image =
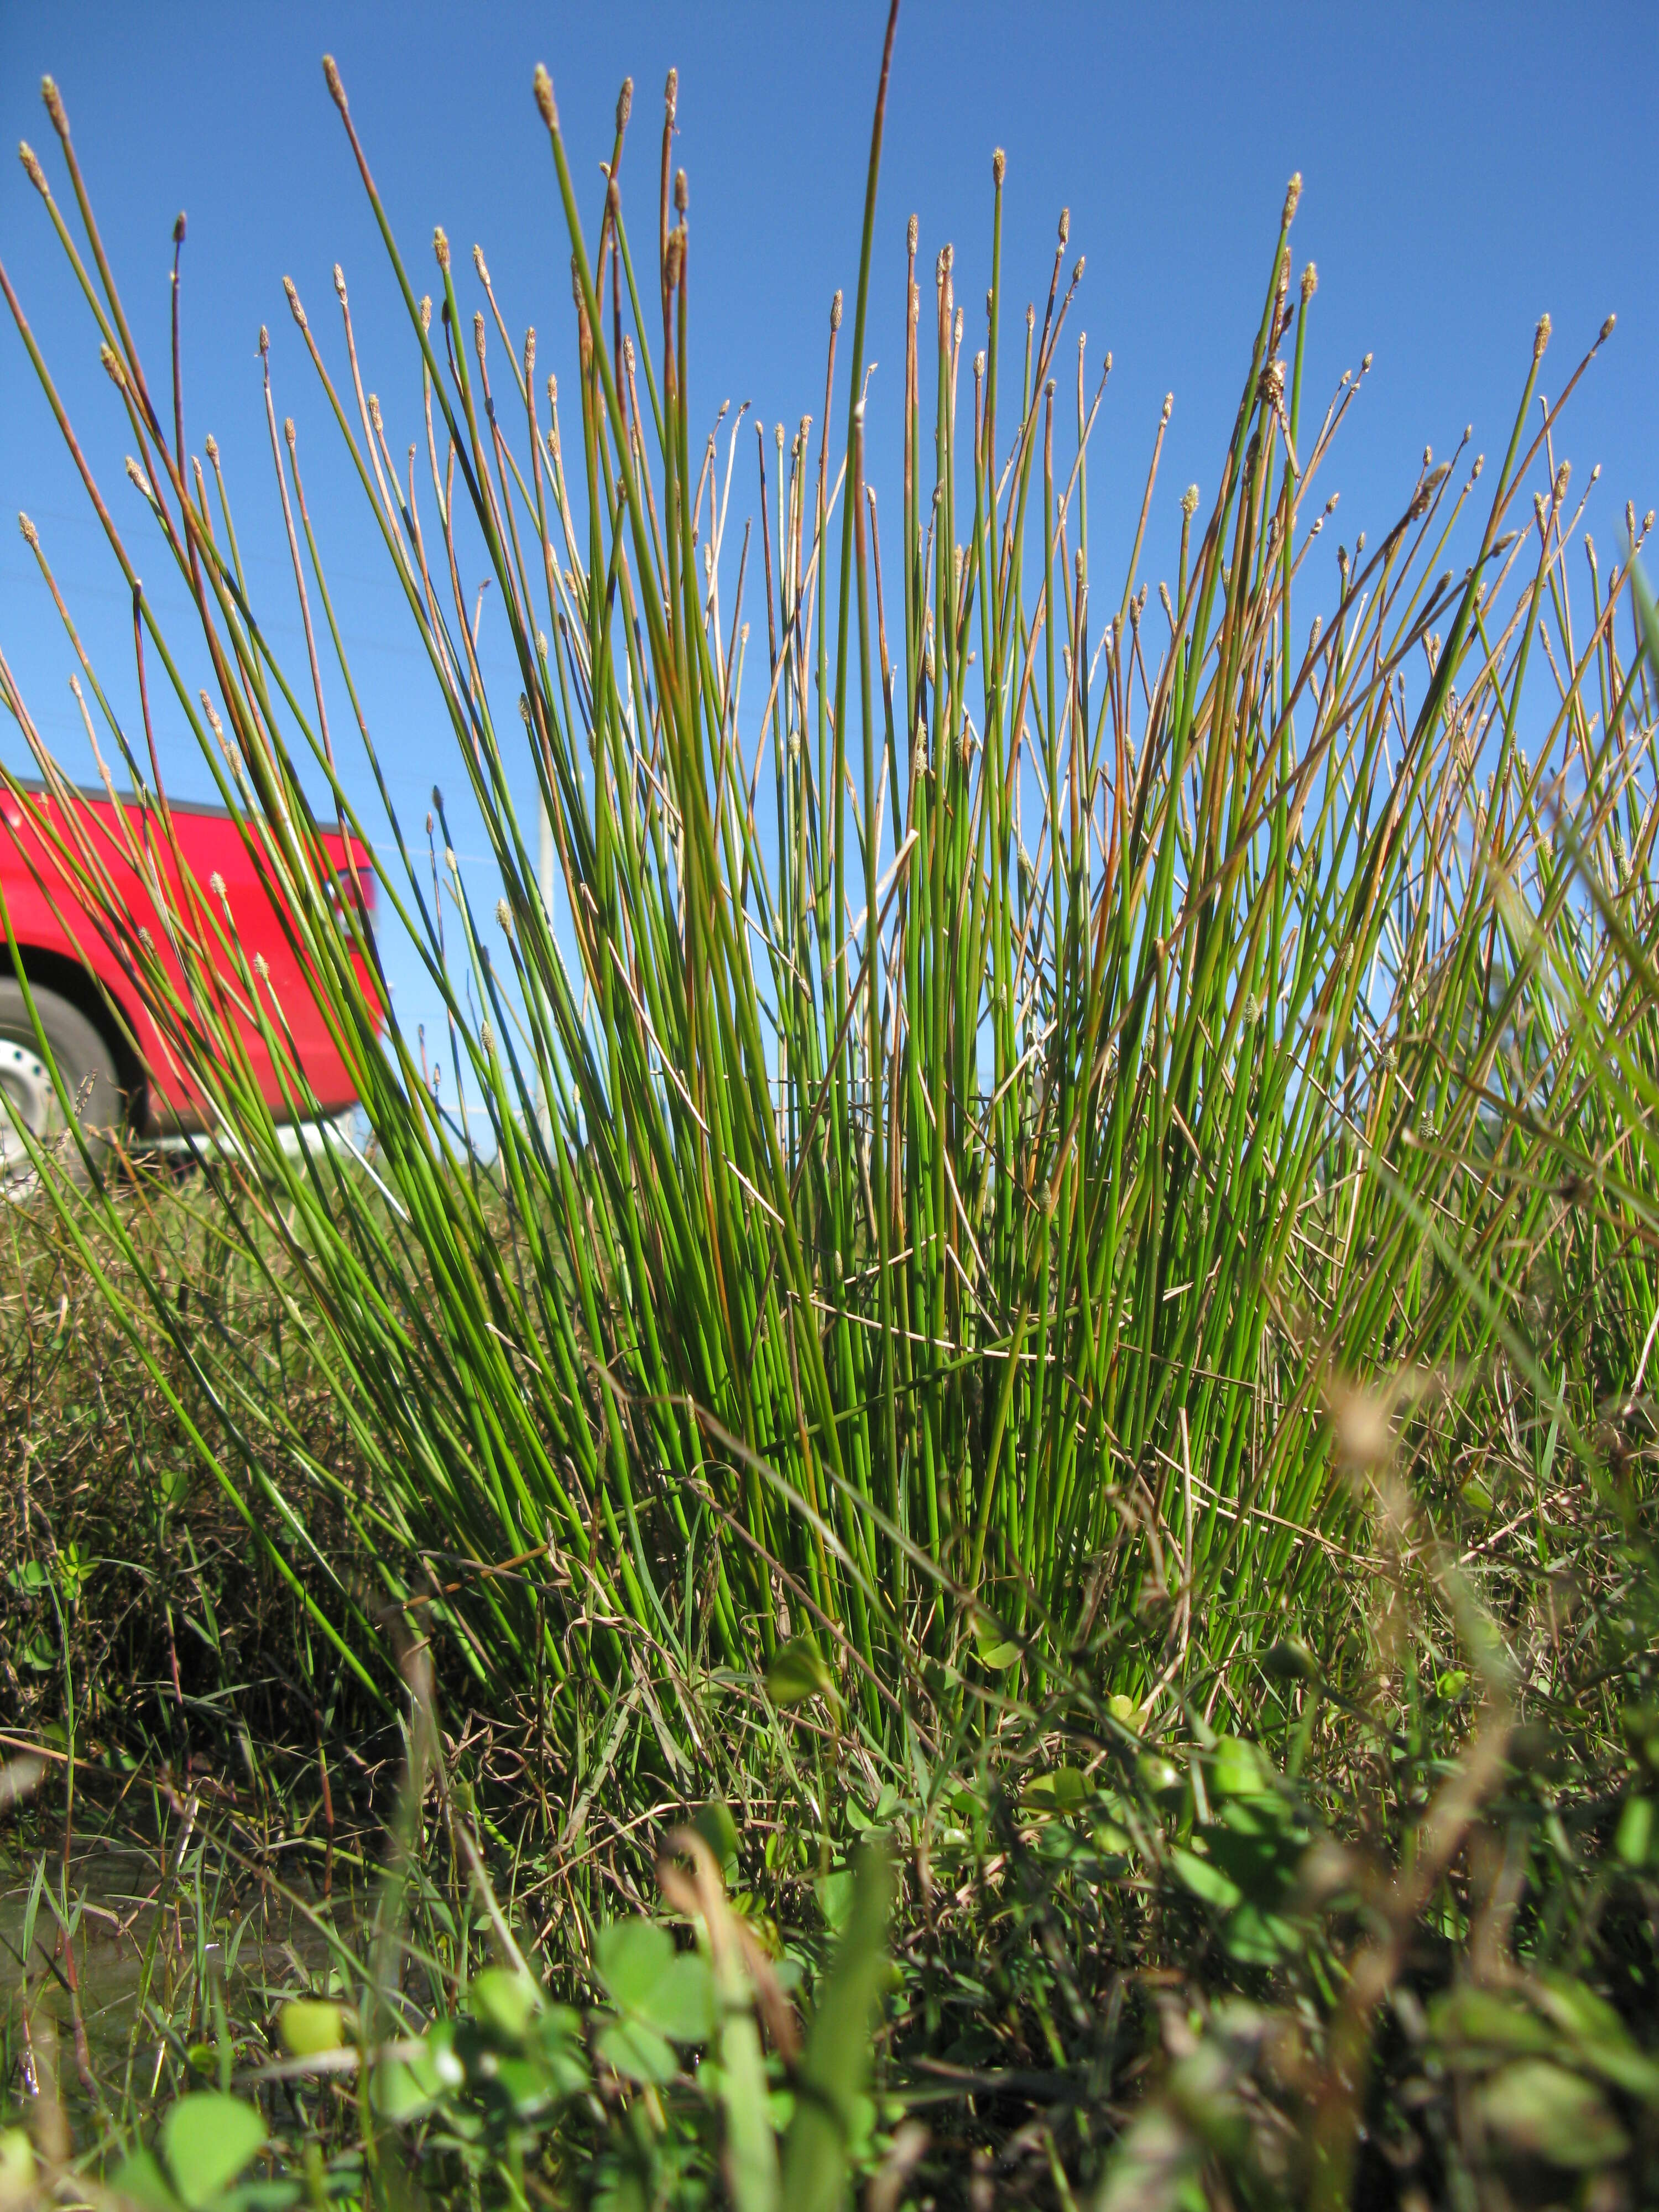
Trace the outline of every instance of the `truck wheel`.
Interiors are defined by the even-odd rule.
[[[0,1194],[14,1198],[33,1186],[37,1174],[19,1125],[55,1156],[71,1180],[84,1182],[87,1170],[79,1148],[70,1136],[46,1058],[40,1054],[21,985],[12,977],[0,977]],[[44,1035],[87,1143],[96,1157],[125,1121],[125,1101],[118,1088],[113,1054],[102,1035],[79,1009],[54,993],[36,986],[33,994]]]

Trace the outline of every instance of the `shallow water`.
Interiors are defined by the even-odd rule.
[[[61,1851],[0,1857],[0,1973],[9,1986],[0,1998],[0,2107],[35,2094],[55,2040],[63,2093],[72,2097],[77,2075],[118,2093],[127,2081],[141,2097],[150,2092],[169,2042],[178,2050],[217,2044],[219,2004],[234,2047],[253,2028],[263,2028],[283,1997],[329,1990],[336,1968],[327,1930],[348,1942],[361,1920],[355,1897],[337,1894],[330,1903],[284,1897],[273,1883],[223,1874],[210,1845],[198,1844],[167,1883],[162,1853],[137,1842],[92,1839],[76,1849],[65,1874]]]

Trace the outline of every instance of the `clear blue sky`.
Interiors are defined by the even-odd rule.
[[[1642,510],[1659,498],[1659,251],[1647,183],[1659,111],[1659,8],[1653,0],[1375,6],[905,3],[896,52],[879,213],[872,334],[872,474],[895,502],[905,218],[920,214],[924,269],[949,238],[971,331],[988,264],[991,149],[1008,151],[1005,281],[1018,300],[1045,285],[1060,205],[1089,263],[1078,325],[1116,364],[1091,463],[1091,517],[1135,502],[1164,392],[1176,395],[1162,479],[1166,519],[1188,480],[1212,490],[1291,170],[1306,179],[1292,247],[1321,271],[1310,332],[1310,397],[1372,350],[1376,365],[1328,481],[1344,494],[1336,538],[1395,519],[1426,443],[1448,454],[1469,422],[1478,447],[1502,447],[1541,309],[1557,331],[1542,386],[1553,392],[1610,309],[1620,328],[1581,389],[1564,443],[1579,477],[1603,465],[1590,526],[1611,549],[1626,495]],[[318,58],[331,49],[418,288],[430,283],[432,225],[446,225],[458,255],[482,241],[509,325],[538,325],[542,366],[561,367],[570,344],[568,250],[529,80],[538,59],[553,70],[564,129],[596,214],[617,85],[630,72],[638,88],[629,168],[635,236],[647,236],[663,75],[677,63],[692,228],[695,410],[749,398],[768,423],[821,410],[827,304],[852,281],[885,0],[817,7],[365,4],[114,5],[0,0],[0,139],[28,138],[62,179],[38,81],[57,76],[153,386],[165,383],[171,223],[185,209],[186,435],[218,434],[265,625],[296,670],[303,665],[260,398],[256,332],[270,325],[278,413],[297,416],[308,489],[374,727],[411,828],[434,779],[461,789],[423,659],[287,314],[280,280],[292,273],[331,353],[338,351],[331,268],[345,264],[368,381],[385,399],[394,452],[415,434],[418,389],[407,337]],[[9,319],[0,317],[0,514],[30,511],[117,698],[131,700],[129,606]],[[21,168],[0,167],[0,248],[149,584],[162,574],[120,468],[128,441],[87,318]],[[66,683],[71,657],[9,519],[0,534],[0,638],[44,730],[77,769],[87,760]],[[208,787],[178,719],[162,722],[164,765],[180,794]],[[406,955],[393,955],[404,1018],[431,1014]],[[732,505],[753,494],[753,440],[743,447]]]

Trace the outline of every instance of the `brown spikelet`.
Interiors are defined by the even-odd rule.
[[[1536,326],[1534,344],[1534,358],[1536,362],[1541,358],[1549,343],[1553,327],[1550,314],[1547,312],[1541,315]]]
[[[49,75],[42,77],[41,95],[53,128],[62,141],[67,143],[70,133],[67,116],[59,90],[53,78]]]
[[[625,77],[619,93],[616,114],[616,125],[618,135],[625,130],[630,117],[634,92],[634,82],[630,75]]]
[[[1316,264],[1310,260],[1306,265],[1302,275],[1300,287],[1300,296],[1304,306],[1316,292],[1318,285],[1318,276]]]
[[[283,289],[295,321],[302,331],[308,328],[307,319],[295,284],[290,277],[284,276]],[[264,349],[264,334],[262,331],[262,351]]]
[[[39,546],[39,534],[37,527],[27,514],[20,511],[18,518],[20,530],[26,542],[33,549]]]
[[[435,256],[441,269],[447,274],[451,266],[451,252],[448,240],[442,225],[434,227],[433,244]]]
[[[665,106],[666,119],[671,126],[675,123],[677,113],[678,82],[677,68],[671,67],[667,74],[665,87]]]
[[[327,88],[337,109],[343,118],[349,113],[349,106],[345,91],[337,65],[331,54],[325,53],[322,63]]]
[[[40,161],[27,141],[21,141],[18,149],[20,161],[32,183],[43,197],[49,197],[49,186]]]
[[[837,331],[842,319],[843,306],[843,293],[839,288],[833,297],[830,312],[830,328],[832,331]]]
[[[550,131],[556,130],[559,122],[551,76],[544,64],[538,63],[533,74],[532,88],[536,103],[544,125]]]
[[[673,202],[676,211],[683,216],[689,208],[689,189],[686,173],[683,167],[676,171],[673,189]]]
[[[1606,319],[1599,331],[1597,341],[1598,345],[1605,343],[1613,331],[1617,319],[1616,314],[1610,313]]]
[[[1303,188],[1303,179],[1301,172],[1293,173],[1287,185],[1282,215],[1282,226],[1288,228],[1294,218]]]
[[[992,160],[994,185],[1000,190],[1006,178],[1006,150],[1000,147],[994,150]]]
[[[182,210],[176,218],[172,234],[175,246],[181,246],[185,240],[186,233],[186,215]]]

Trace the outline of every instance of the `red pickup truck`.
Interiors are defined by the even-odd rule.
[[[246,1050],[249,1068],[277,1121],[327,1121],[349,1110],[359,1096],[350,1067],[319,1011],[305,969],[301,937],[226,810],[171,802],[167,830],[153,802],[146,817],[131,800],[117,805],[104,790],[46,789],[9,780],[0,788],[0,896],[9,931],[0,928],[0,1087],[12,1112],[0,1105],[0,1190],[30,1173],[19,1121],[43,1144],[64,1133],[64,1118],[15,972],[21,963],[56,1065],[90,1146],[151,1144],[212,1130],[212,1104],[188,1071],[134,951],[154,949],[175,990],[185,991],[184,969],[155,891],[177,913],[191,911],[185,876],[222,916],[228,907],[234,939],[267,1000],[264,1013],[289,1033],[302,1084],[274,1064],[245,986],[210,929],[192,933],[208,948],[219,1010]],[[371,855],[360,841],[319,826],[315,841],[331,874],[323,888],[343,922],[356,906],[363,921],[353,963],[371,995],[379,995],[365,957],[374,896]],[[103,878],[103,898],[87,896],[88,861]]]

